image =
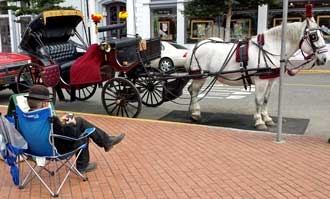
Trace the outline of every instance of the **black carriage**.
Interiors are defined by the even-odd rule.
[[[102,87],[102,95],[101,97],[103,105],[108,114],[129,117],[137,117],[141,110],[142,103],[148,106],[158,106],[166,100],[170,100],[172,98],[163,96],[169,94],[175,96],[172,92],[165,92],[169,89],[164,89],[164,86],[172,87],[176,87],[165,79],[159,78],[161,74],[157,69],[145,67],[145,64],[152,60],[160,57],[160,42],[159,38],[150,39],[145,41],[137,36],[132,38],[119,38],[108,40],[104,40],[100,44],[88,45],[87,38],[87,34],[83,38],[77,31],[78,28],[86,31],[83,21],[83,16],[81,12],[76,10],[58,10],[54,11],[46,11],[37,16],[29,25],[24,35],[20,44],[20,48],[26,52],[31,58],[32,62],[20,68],[17,78],[17,88],[19,92],[25,92],[34,84],[43,84],[51,88],[53,101],[55,102],[56,96],[61,100],[65,100],[62,90],[64,90],[70,94],[72,100],[85,100],[90,98],[95,92],[98,85]],[[109,31],[125,27],[125,24],[117,24],[98,28],[99,32]]]

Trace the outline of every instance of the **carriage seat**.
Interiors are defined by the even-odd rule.
[[[51,58],[58,63],[61,69],[67,69],[71,66],[74,61],[79,55],[79,53],[77,51],[76,47],[73,43],[69,42],[63,42],[61,43],[54,43],[48,44],[40,48],[41,55],[42,54],[46,54]]]

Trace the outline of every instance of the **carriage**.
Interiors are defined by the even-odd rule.
[[[51,98],[55,102],[57,97],[60,100],[66,100],[63,90],[69,94],[71,101],[78,100],[86,100],[93,96],[98,86],[102,88],[101,99],[104,107],[108,114],[127,117],[137,117],[141,110],[142,104],[149,106],[158,106],[166,100],[170,100],[172,98],[163,96],[169,93],[164,91],[164,86],[170,87],[176,89],[175,83],[156,79],[153,76],[159,76],[160,72],[155,68],[145,67],[151,60],[160,58],[160,42],[159,38],[155,38],[147,40],[143,40],[138,36],[130,38],[126,37],[105,39],[98,44],[89,45],[87,41],[87,33],[84,38],[77,30],[80,29],[86,32],[82,12],[75,10],[54,10],[52,11],[45,11],[36,17],[29,25],[23,36],[20,44],[20,48],[31,57],[31,63],[25,65],[20,68],[17,75],[17,90],[20,92],[26,92],[33,84],[42,84],[50,88],[51,92]],[[123,24],[116,24],[97,28],[99,33],[121,29],[127,25]]]

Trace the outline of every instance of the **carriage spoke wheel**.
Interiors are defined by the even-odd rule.
[[[34,85],[39,84],[43,85],[43,82],[41,74],[42,68],[41,66],[37,64],[32,63],[23,66],[19,69],[16,81],[16,84],[18,93],[21,93],[28,92],[30,88]],[[56,100],[56,93],[55,88],[51,87],[49,88],[50,92],[50,97],[51,101],[55,104]]]
[[[102,103],[105,109],[109,115],[111,115],[134,118],[138,116],[141,110],[142,105],[140,97],[138,91],[132,82],[126,79],[122,78],[113,78],[105,83],[102,90]]]
[[[97,89],[97,84],[95,84],[82,88],[76,89],[76,94],[75,96],[77,100],[82,101],[88,100],[90,98],[94,95]],[[65,89],[70,96],[71,94],[71,90],[69,89]]]
[[[141,99],[143,104],[150,107],[155,107],[161,105],[163,102],[163,97],[164,81],[158,80],[154,78],[156,77],[160,74],[157,69],[153,68],[148,68],[147,71],[147,75],[138,77],[136,81],[136,86],[140,93]]]

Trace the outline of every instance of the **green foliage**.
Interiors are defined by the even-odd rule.
[[[228,4],[229,0],[192,0],[186,4],[184,14],[189,16],[212,18],[218,16],[220,16],[226,13],[228,9]],[[237,8],[257,8],[258,5],[267,4],[273,5],[279,3],[279,0],[231,0],[233,1],[234,11],[236,7]]]
[[[4,0],[9,3],[8,6],[0,6],[0,10],[13,10],[15,14],[15,16],[25,15],[34,14],[38,14],[42,12],[43,11],[47,10],[66,9],[72,9],[72,7],[62,7],[58,5],[66,0]],[[13,3],[15,3],[20,3],[20,6],[15,6],[18,5]]]
[[[193,0],[186,4],[185,11],[184,10],[185,15],[200,17],[214,17],[222,15],[225,10],[225,1],[221,0]]]

